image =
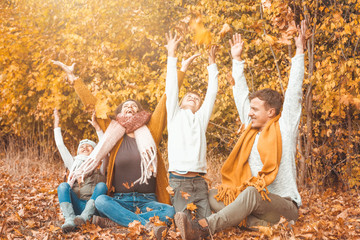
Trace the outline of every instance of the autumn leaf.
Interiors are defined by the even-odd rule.
[[[190,210],[191,211],[196,211],[197,210],[197,206],[193,203],[189,203],[189,205],[188,203],[186,209]]]
[[[154,210],[148,207],[146,207],[146,211],[149,212]]]
[[[276,38],[271,36],[272,35],[268,35],[268,34],[264,36],[264,40],[268,42],[270,45],[274,45],[274,44],[276,40]]]
[[[168,193],[172,196],[176,195],[175,194],[172,187],[168,186],[167,185],[166,189]]]
[[[268,10],[271,6],[271,0],[261,0],[262,7],[266,9],[267,8]]]
[[[191,195],[190,194],[186,192],[180,191],[182,198],[185,198],[187,200]]]
[[[219,33],[220,36],[223,37],[229,32],[233,31],[232,30],[229,24],[225,23],[222,28],[220,32]]]
[[[135,184],[131,183],[130,187],[128,182],[126,182],[121,184],[127,189],[129,189],[133,187],[134,185]]]
[[[136,209],[135,214],[140,214],[141,212],[140,207],[139,209],[136,205]]]
[[[190,25],[192,28],[194,32],[194,42],[195,42],[199,45],[201,44],[208,45],[211,43],[211,39],[212,40],[210,31],[205,28],[203,23],[201,17],[197,17],[197,18],[191,21]]]

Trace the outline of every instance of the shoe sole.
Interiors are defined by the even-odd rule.
[[[184,240],[188,240],[187,235],[186,237],[185,221],[186,221],[185,218],[187,217],[184,213],[180,212],[179,212],[175,214],[174,218],[176,226],[180,232],[181,238]]]

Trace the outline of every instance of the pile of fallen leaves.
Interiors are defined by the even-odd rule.
[[[104,228],[88,223],[75,232],[63,234],[60,227],[64,220],[60,212],[56,189],[63,179],[62,172],[46,169],[35,169],[25,174],[18,175],[10,174],[4,163],[1,159],[0,162],[0,239],[154,239],[154,235],[148,232],[139,223],[134,223],[128,228],[118,227]],[[301,191],[303,204],[299,211],[300,215],[299,220],[293,225],[282,219],[276,226],[258,228],[257,231],[250,231],[234,227],[215,234],[212,239],[236,239],[240,238],[249,239],[357,239],[360,235],[360,194],[354,190],[343,192],[334,192],[332,188],[320,193],[313,193],[308,190]],[[172,225],[165,239],[181,239],[180,234]]]

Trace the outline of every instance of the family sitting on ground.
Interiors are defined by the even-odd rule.
[[[129,99],[119,105],[115,110],[113,118],[105,119],[97,117],[94,113],[90,122],[95,129],[99,139],[98,144],[88,139],[80,141],[76,157],[72,156],[64,144],[59,126],[59,110],[54,110],[54,131],[56,144],[66,167],[70,171],[67,181],[58,186],[58,195],[61,211],[65,219],[62,229],[65,233],[72,231],[92,218],[93,222],[103,227],[108,227],[120,225],[126,227],[135,220],[141,223],[159,239],[164,238],[173,219],[183,239],[201,239],[229,227],[238,226],[249,228],[256,226],[269,226],[278,223],[282,215],[289,221],[297,221],[301,200],[296,183],[296,166],[295,162],[296,144],[301,113],[302,86],[304,77],[304,56],[306,24],[302,21],[295,39],[296,55],[292,58],[290,74],[287,90],[284,97],[273,89],[264,89],[250,93],[244,74],[244,62],[241,58],[243,43],[241,35],[236,32],[230,41],[233,62],[232,75],[235,82],[233,89],[234,98],[241,122],[246,127],[221,169],[221,184],[216,188],[209,191],[207,183],[203,177],[206,173],[206,130],[213,110],[218,88],[218,71],[215,61],[217,47],[213,46],[209,51],[208,86],[204,100],[195,92],[187,92],[179,102],[179,90],[182,85],[186,70],[200,54],[196,54],[182,62],[181,71],[177,70],[176,49],[182,38],[170,33],[166,35],[168,56],[165,94],[160,99],[153,113],[146,111],[137,100]],[[70,82],[86,108],[95,110],[97,99],[85,85],[82,80],[73,74],[74,65],[69,66],[57,61],[52,61],[65,71]],[[166,125],[168,133],[168,170],[158,147]],[[191,203],[196,206],[195,217],[186,207]],[[167,188],[173,191],[170,196]],[[182,193],[189,193],[186,198]]]

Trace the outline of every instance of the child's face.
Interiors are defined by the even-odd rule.
[[[78,153],[80,155],[89,156],[91,152],[92,152],[94,148],[89,144],[85,143],[86,144],[82,144],[79,148]]]
[[[200,96],[194,93],[187,93],[184,97],[181,103],[180,108],[185,109],[189,109],[194,113],[199,110],[201,103],[201,102]]]

